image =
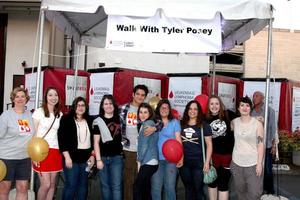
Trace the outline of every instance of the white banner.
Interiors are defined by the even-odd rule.
[[[298,130],[299,132],[300,130],[300,88],[296,87],[293,87],[293,94],[292,111],[292,131]]]
[[[65,104],[68,106],[72,105],[73,99],[80,96],[86,98],[87,84],[87,77],[81,76],[77,76],[76,94],[75,98],[74,96],[73,98],[74,88],[74,82],[75,76],[71,75],[66,75],[65,92]]]
[[[106,94],[113,94],[113,89],[114,73],[92,73],[90,77],[90,82],[89,101],[89,114],[92,115],[98,115],[99,113],[99,108],[102,97]]]
[[[148,102],[150,98],[154,96],[158,96],[161,97],[161,80],[155,79],[146,78],[134,77],[134,86],[135,86],[139,84],[146,85],[148,88],[149,92],[146,99],[145,98],[145,102]]]
[[[194,98],[202,93],[202,82],[201,77],[170,77],[169,80],[168,98],[173,108],[175,109],[180,113],[181,117],[184,111],[185,107],[189,101],[194,100]]]
[[[221,99],[224,104],[226,109],[230,110],[235,112],[236,110],[236,86],[235,84],[223,83],[219,82],[221,83],[218,83],[218,95]]]
[[[25,74],[25,87],[28,91],[28,93],[30,97],[30,99],[26,105],[26,109],[29,110],[31,110],[35,108],[35,103],[36,87],[37,73],[35,72],[36,73]],[[42,70],[40,80],[40,84],[39,89],[40,87],[39,98],[39,103],[38,107],[40,107],[42,103],[43,99],[43,89],[44,77],[44,73]]]
[[[280,99],[281,87],[281,82],[270,82],[269,102],[269,106],[273,108],[275,111],[276,126],[278,124],[279,108]],[[242,96],[246,96],[246,95],[252,99],[255,91],[259,91],[265,94],[265,82],[259,81],[245,81],[244,84],[244,95]]]
[[[216,14],[215,18],[211,20],[196,20],[188,19],[168,18],[158,12],[157,12],[155,16],[147,18],[143,17],[134,17],[111,15],[108,16],[107,25],[106,49],[146,52],[180,52],[203,53],[216,53],[220,52],[222,44],[221,37],[221,19],[219,14]]]

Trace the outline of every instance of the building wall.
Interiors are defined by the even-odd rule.
[[[10,103],[9,95],[12,89],[13,85],[13,75],[20,75],[24,74],[24,70],[21,64],[25,60],[28,66],[32,66],[33,62],[33,58],[35,50],[35,42],[37,26],[38,17],[38,13],[9,13],[8,16],[7,32],[6,49],[5,77],[4,102],[4,109],[7,103]],[[47,64],[48,62],[47,56],[43,58],[43,64]],[[49,44],[44,45],[48,46]]]
[[[278,29],[274,29],[272,34],[273,38],[273,47],[272,60],[271,77],[280,78],[286,78],[300,81],[299,80],[300,74],[300,47],[299,43],[300,39],[300,32],[291,32],[287,29],[283,30]],[[264,29],[245,43],[245,70],[244,77],[250,78],[251,77],[255,78],[258,77],[265,77],[266,73],[267,59],[267,51],[268,31]]]
[[[98,49],[90,47],[88,56],[87,65],[88,68],[98,68],[98,63],[101,62],[105,63],[105,67],[121,67],[148,71],[162,73],[208,73],[209,69],[209,56],[199,55],[173,54],[161,54],[147,53],[131,52],[111,51],[113,50]]]

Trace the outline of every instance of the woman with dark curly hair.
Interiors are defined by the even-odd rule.
[[[167,161],[162,152],[163,143],[169,139],[175,139],[181,143],[181,139],[180,134],[181,130],[179,121],[173,117],[171,110],[171,106],[169,100],[165,99],[161,99],[158,104],[155,112],[157,119],[163,123],[163,127],[158,133],[159,138],[158,141],[159,163],[158,169],[152,177],[151,185],[152,191],[151,189],[152,199],[158,200],[162,199],[162,188],[164,188],[165,197],[169,200],[176,200],[176,191],[175,189],[176,185],[177,171],[178,173],[177,167],[182,167],[182,158],[177,164]]]
[[[184,161],[182,166],[179,171],[182,181],[185,187],[185,199],[194,200],[200,200],[204,199],[203,186],[204,186],[203,179],[203,172],[208,172],[210,165],[210,161],[212,153],[212,143],[211,130],[210,126],[203,121],[204,117],[200,105],[197,101],[193,100],[186,105],[181,123],[182,130],[181,133],[181,137],[183,145],[184,153]],[[201,134],[203,134],[206,146],[206,160],[203,160],[202,147]]]
[[[92,126],[93,118],[88,115],[88,107],[86,101],[83,97],[78,97],[74,99],[70,112],[67,115],[63,116],[60,122],[60,126],[58,130],[58,136],[59,148],[63,155],[63,169],[65,177],[64,187],[63,191],[62,200],[73,200],[74,198],[78,200],[84,200],[87,198],[88,184],[88,173],[85,167],[94,165],[94,157],[92,153],[93,147],[93,141]]]

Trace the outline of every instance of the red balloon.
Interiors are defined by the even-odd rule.
[[[209,97],[207,95],[203,94],[196,96],[194,100],[196,100],[201,106],[202,112],[205,114],[207,110],[207,105]]]
[[[171,109],[172,114],[175,118],[179,120],[181,117],[180,113],[175,109]]]
[[[167,161],[172,162],[170,163],[175,163],[175,164],[179,162],[183,155],[183,149],[182,144],[175,139],[167,139],[169,140],[165,141],[162,147],[162,152]]]

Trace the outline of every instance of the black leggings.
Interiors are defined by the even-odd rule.
[[[212,183],[208,185],[210,188],[214,188],[218,187],[218,190],[221,191],[228,191],[229,189],[229,183],[231,175],[230,169],[223,168],[221,165],[220,167],[216,168],[217,172],[217,179]]]
[[[146,164],[141,166],[136,179],[133,186],[133,199],[136,200],[151,200],[151,179],[153,174],[157,171],[158,167],[158,165],[148,165]]]

